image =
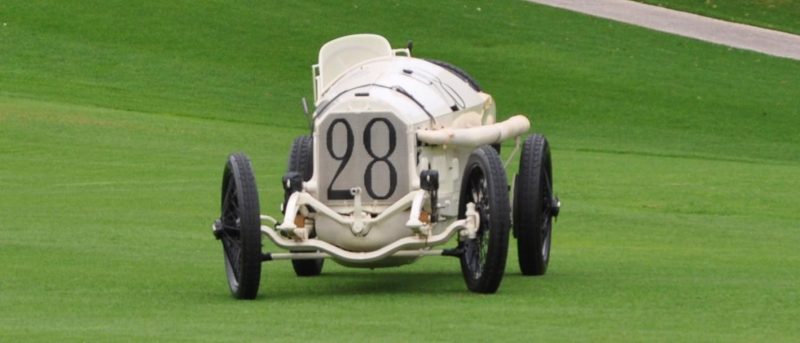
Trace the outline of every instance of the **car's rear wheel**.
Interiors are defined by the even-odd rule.
[[[465,215],[467,203],[473,202],[480,217],[479,226],[476,239],[467,239],[460,242],[460,247],[463,252],[460,258],[462,273],[468,288],[472,291],[480,293],[495,293],[501,283],[504,272],[508,250],[510,210],[506,177],[499,155],[494,149],[488,146],[481,146],[474,151],[468,159],[462,180],[459,214],[462,219]]]
[[[299,136],[294,141],[290,153],[287,172],[296,172],[300,174],[305,182],[310,180],[313,173],[313,141],[311,136]],[[292,260],[292,266],[297,276],[315,276],[320,275],[324,264],[324,259],[311,259],[307,260]]]
[[[515,187],[513,216],[514,228],[517,237],[518,255],[520,270],[523,275],[542,275],[546,273],[550,258],[550,251],[552,235],[552,225],[553,217],[557,215],[560,206],[557,198],[553,195],[552,176],[552,166],[549,145],[545,137],[537,134],[529,137],[525,141],[521,152],[519,172],[516,178]]]
[[[223,247],[226,273],[230,290],[233,296],[238,299],[254,299],[257,295],[260,282],[262,257],[262,247],[260,225],[260,213],[257,189],[250,161],[244,154],[231,154],[228,159],[223,173],[221,204],[221,216],[215,224],[215,233],[222,243]]]

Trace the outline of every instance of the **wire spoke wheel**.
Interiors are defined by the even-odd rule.
[[[517,238],[519,264],[522,275],[542,275],[546,273],[550,258],[553,218],[559,214],[559,201],[554,195],[552,181],[552,166],[549,145],[545,137],[540,135],[532,135],[526,139],[522,149],[519,172],[515,182],[514,207],[514,228]]]
[[[256,184],[249,159],[244,154],[232,154],[229,158],[223,174],[221,206],[221,215],[215,224],[218,235],[223,247],[226,274],[230,290],[234,297],[240,299],[252,299],[256,297],[259,288],[261,268],[261,248],[260,215]]]
[[[476,149],[470,156],[464,173],[459,206],[459,214],[462,219],[466,212],[466,203],[473,203],[480,217],[478,232],[475,239],[467,239],[460,242],[463,252],[461,259],[462,273],[468,288],[472,291],[482,293],[494,293],[500,285],[504,272],[508,246],[509,212],[506,175],[496,150],[488,146],[483,146]]]
[[[485,178],[480,169],[478,169],[470,176],[469,185],[470,201],[476,205],[476,210],[480,216],[480,224],[478,234],[475,240],[470,240],[466,242],[465,257],[470,270],[473,271],[473,277],[478,278],[483,274],[483,266],[485,265],[488,248],[489,219],[491,215],[490,208],[485,195],[487,192]]]

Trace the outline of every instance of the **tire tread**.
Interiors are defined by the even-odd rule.
[[[517,178],[516,192],[514,196],[515,200],[514,219],[514,229],[517,236],[518,258],[520,270],[523,275],[542,275],[546,273],[549,259],[545,260],[541,252],[543,242],[537,226],[541,213],[529,209],[540,209],[543,205],[543,191],[540,186],[541,173],[546,156],[549,152],[549,147],[546,138],[538,133],[526,139],[523,146],[520,161],[519,174]]]
[[[313,173],[313,137],[304,135],[294,139],[290,153],[287,172],[297,172],[301,174],[304,181],[310,180]],[[296,275],[303,277],[320,275],[324,264],[324,259],[314,259],[310,260],[292,260],[292,265]]]
[[[462,182],[466,183],[473,163],[485,164],[486,169],[484,172],[488,182],[489,198],[491,206],[491,228],[489,234],[489,245],[482,275],[477,279],[472,277],[466,265],[465,258],[461,258],[462,273],[469,289],[478,293],[495,293],[501,284],[506,265],[509,239],[510,217],[510,209],[508,195],[508,185],[505,171],[498,153],[491,146],[481,146],[475,150],[468,160]],[[464,191],[467,187],[462,185],[461,215],[465,210]]]
[[[223,190],[229,177],[233,177],[240,197],[240,222],[241,252],[242,256],[240,276],[237,288],[229,282],[232,295],[238,299],[252,299],[256,298],[260,284],[261,273],[262,251],[260,224],[260,209],[257,188],[254,175],[249,158],[244,153],[234,153],[229,156],[226,171],[232,173],[223,178]]]

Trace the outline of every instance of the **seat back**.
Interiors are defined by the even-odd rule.
[[[327,43],[320,49],[318,63],[314,68],[315,87],[315,101],[330,86],[337,77],[353,66],[367,60],[383,57],[393,56],[394,53],[389,43],[384,37],[373,34],[356,34],[338,38]]]

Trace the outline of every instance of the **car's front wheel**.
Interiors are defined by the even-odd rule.
[[[466,239],[460,242],[460,247],[463,253],[460,258],[462,273],[468,288],[472,291],[480,293],[495,293],[503,278],[507,256],[509,236],[510,218],[510,209],[508,197],[508,187],[505,173],[498,153],[489,146],[482,146],[473,151],[468,160],[464,171],[460,197],[459,217],[464,218],[467,203],[474,203],[480,218],[478,231],[476,239]]]
[[[231,154],[228,159],[223,174],[221,204],[221,215],[215,224],[215,235],[221,240],[223,248],[226,273],[230,290],[233,296],[238,299],[254,299],[258,292],[260,281],[262,257],[262,247],[260,225],[260,213],[257,189],[249,158],[243,154]]]

